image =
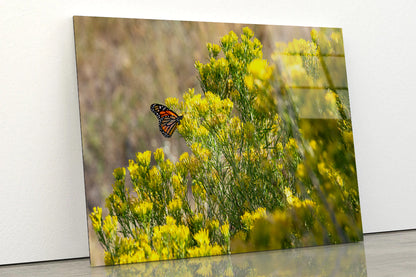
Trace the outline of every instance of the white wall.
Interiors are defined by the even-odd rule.
[[[212,0],[208,1],[182,0],[173,1],[163,0],[142,1],[80,0],[65,1],[51,0],[39,0],[12,1],[0,0],[0,251],[0,264],[48,260],[88,256],[88,247],[80,133],[72,20],[72,15],[81,15],[165,19],[176,19],[311,26],[343,27],[352,112],[364,232],[375,232],[416,228],[416,183],[416,126],[415,122],[416,78],[416,48],[415,27],[416,2],[403,0],[389,1],[364,0],[336,1],[332,0],[234,1]]]

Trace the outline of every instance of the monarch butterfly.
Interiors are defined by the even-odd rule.
[[[163,105],[159,104],[151,104],[150,109],[157,117],[159,121],[159,129],[163,136],[167,137],[171,137],[177,127],[180,123],[180,120],[184,117],[182,116],[178,116],[175,112],[171,110],[167,107]]]

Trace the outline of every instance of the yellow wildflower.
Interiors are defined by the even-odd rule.
[[[201,137],[205,137],[209,135],[209,131],[203,126],[199,126],[196,132],[197,136]]]
[[[186,190],[186,186],[187,185],[183,184],[183,179],[180,174],[174,174],[172,177],[172,184],[174,191],[175,195],[182,198],[185,197]]]
[[[215,230],[219,228],[219,221],[215,219],[213,219],[210,221],[210,225],[209,225],[212,230]]]
[[[271,66],[269,66],[267,60],[261,59],[254,59],[248,66],[248,72],[253,76],[255,84],[257,85],[261,84],[260,82],[256,82],[257,78],[259,80],[269,80],[273,71]]]
[[[318,165],[318,170],[321,175],[324,176],[327,174],[327,170],[324,162],[320,162]]]
[[[149,170],[149,176],[150,184],[151,188],[156,189],[158,189],[161,183],[162,183],[162,179],[161,174],[158,168],[154,166]]]
[[[136,215],[142,220],[146,222],[149,220],[150,220],[150,215],[153,209],[153,202],[143,201],[136,205],[135,205],[133,210]]]
[[[142,166],[148,167],[150,165],[151,155],[151,151],[146,151],[142,153],[140,152],[139,152],[136,154],[137,162],[139,165],[144,165]]]
[[[160,161],[159,167],[160,165],[160,170],[163,174],[163,176],[169,176],[171,175],[173,171],[175,166],[174,165],[169,159],[167,159],[161,162]]]
[[[203,219],[204,219],[202,214],[200,213],[196,213],[192,218],[192,222],[194,226],[195,226],[197,230],[201,228],[203,224]]]
[[[92,222],[92,225],[95,231],[95,232],[99,232],[101,230],[102,226],[102,208],[98,207],[94,207],[93,210],[93,212],[89,215]]]
[[[230,31],[228,35],[223,36],[221,39],[221,43],[225,48],[229,48],[230,47],[235,43],[238,41],[238,36],[232,31]]]
[[[168,210],[171,214],[175,214],[179,212],[182,208],[182,200],[178,198],[174,198],[176,199],[171,200],[168,205]]]
[[[211,250],[210,253],[211,251],[211,255],[219,255],[223,254],[223,252],[222,247],[221,247],[216,243],[215,242],[214,246],[212,246],[210,250]]]
[[[221,232],[226,240],[230,237],[229,229],[230,227],[229,228],[229,223],[227,222],[221,226],[220,229]]]
[[[295,139],[294,138],[290,138],[286,144],[286,146],[285,147],[290,150],[292,150],[298,148],[298,146]]]
[[[206,162],[210,159],[211,155],[211,153],[209,149],[203,147],[201,143],[193,143],[191,146],[191,148],[194,154],[203,161]]]
[[[221,49],[219,45],[210,43],[207,43],[207,48],[208,50],[214,58],[220,53]]]
[[[254,36],[254,32],[248,27],[244,27],[242,30],[244,35],[248,37],[249,39],[253,37]]]
[[[199,181],[195,181],[193,182],[192,191],[193,195],[198,198],[202,200],[205,200],[206,198],[206,191],[203,186]]]
[[[301,178],[305,178],[307,176],[307,172],[305,167],[303,163],[299,163],[297,166],[296,174]]]
[[[113,257],[110,252],[106,251],[104,253],[104,261],[105,265],[114,265],[115,263]]]
[[[169,97],[165,99],[165,102],[166,106],[170,107],[171,108],[177,108],[179,104],[179,100],[175,97]]]
[[[138,176],[138,168],[139,168],[138,164],[133,161],[134,160],[129,160],[129,164],[128,168],[130,175],[133,180],[137,178]]]
[[[154,157],[156,162],[159,163],[163,161],[164,159],[164,153],[162,148],[158,148],[154,153]]]
[[[203,229],[198,232],[198,233],[194,235],[194,238],[197,243],[199,247],[204,246],[208,246],[210,241],[209,238],[208,231],[207,229]]]
[[[261,207],[255,211],[251,213],[249,212],[245,212],[245,213],[242,217],[241,215],[241,220],[245,227],[248,231],[252,229],[254,226],[255,221],[261,218],[267,217],[266,216],[266,209]]]
[[[103,229],[104,233],[108,240],[112,240],[115,239],[117,230],[117,227],[118,221],[116,216],[113,216],[107,215],[104,220],[103,227]]]
[[[176,220],[172,217],[171,216],[167,216],[166,219],[166,225],[168,226],[172,226],[176,224]]]
[[[120,180],[124,179],[126,172],[125,168],[123,166],[122,168],[118,168],[114,169],[113,173],[113,177],[114,176],[116,180]]]
[[[291,188],[285,187],[284,190],[284,194],[285,192],[286,199],[289,205],[293,205],[294,201],[296,197],[294,196],[293,195],[291,190],[289,189]]]

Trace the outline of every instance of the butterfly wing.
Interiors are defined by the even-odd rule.
[[[167,107],[163,105],[159,104],[152,104],[150,107],[151,111],[160,119],[166,116],[174,116],[178,117],[178,116],[175,112],[171,110]]]
[[[171,110],[167,107],[163,105],[159,104],[152,104],[150,107],[151,111],[156,115],[159,120],[159,128],[161,133],[166,137],[171,137],[177,126],[180,122],[181,117],[183,116],[178,116],[175,112]]]
[[[159,128],[161,133],[166,137],[171,137],[176,129],[179,122],[178,117],[172,116],[166,116],[162,118],[161,118],[159,122]]]

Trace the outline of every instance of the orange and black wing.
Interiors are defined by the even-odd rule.
[[[159,128],[161,133],[166,137],[171,137],[175,130],[176,130],[177,126],[179,123],[178,117],[166,116],[159,121]]]
[[[182,120],[182,116],[178,116],[175,112],[171,110],[167,107],[163,105],[159,104],[152,104],[150,107],[151,111],[156,115],[159,120],[159,129],[163,136],[167,137],[171,137],[174,132],[180,123],[181,118]]]
[[[178,115],[167,107],[163,105],[159,104],[152,104],[150,107],[151,111],[157,116],[159,120],[163,118],[164,117],[169,116],[178,117]]]

